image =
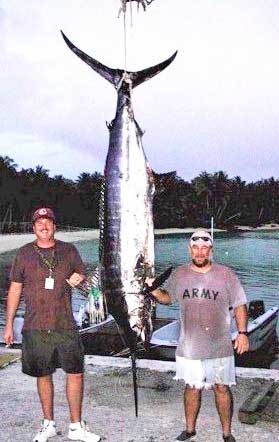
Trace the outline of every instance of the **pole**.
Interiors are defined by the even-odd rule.
[[[211,220],[211,232],[212,242],[214,238],[214,218],[212,215]]]

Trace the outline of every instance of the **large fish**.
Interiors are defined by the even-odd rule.
[[[73,45],[66,36],[62,33],[64,39],[70,49],[93,69],[114,86],[118,94],[116,114],[114,119],[108,126],[110,134],[110,139],[104,174],[104,183],[103,196],[100,213],[100,265],[101,291],[105,294],[108,310],[114,317],[124,334],[125,340],[135,358],[135,345],[139,337],[147,343],[152,333],[150,299],[144,295],[145,278],[154,276],[154,235],[152,209],[152,203],[154,191],[154,182],[151,168],[148,164],[142,145],[142,132],[134,117],[131,97],[133,88],[156,75],[165,68],[174,60],[176,53],[160,64],[138,72],[131,72],[107,67],[86,54]]]

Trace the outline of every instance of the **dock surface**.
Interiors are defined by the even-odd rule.
[[[111,366],[97,357],[86,357],[85,390],[84,398],[83,415],[89,426],[94,432],[101,435],[104,441],[111,442],[165,442],[174,441],[176,437],[184,428],[183,396],[184,384],[173,380],[172,366],[163,364],[162,371],[158,371],[155,364],[152,370],[145,368],[138,368],[139,398],[139,417],[135,419],[131,370],[127,361],[122,362],[122,367],[117,366]],[[21,364],[18,360],[0,370],[1,411],[0,420],[0,442],[24,442],[31,441],[39,427],[41,418],[41,409],[36,390],[36,379],[25,375],[21,373]],[[252,390],[271,380],[257,377],[261,371],[257,372],[249,372],[251,377],[244,377],[239,371],[238,385],[232,388],[234,399],[233,433],[237,441],[262,442],[279,441],[279,427],[277,423],[259,420],[253,425],[242,424],[238,419],[238,413],[239,409]],[[204,391],[200,415],[198,420],[196,442],[222,442],[222,435],[219,421],[214,403],[213,391]],[[69,420],[68,409],[65,393],[65,373],[58,369],[54,376],[55,392],[55,418],[60,435],[51,439],[53,442],[60,441],[67,441],[67,432]],[[150,363],[151,368],[151,361],[139,363],[143,366]],[[271,370],[270,374],[276,375],[276,371]]]

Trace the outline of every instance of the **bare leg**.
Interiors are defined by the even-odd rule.
[[[51,375],[47,375],[47,376],[38,377],[37,380],[37,387],[40,400],[43,412],[44,418],[44,419],[53,420],[54,415],[53,412],[53,403],[54,393],[52,376]]]
[[[220,419],[224,436],[227,436],[231,434],[231,423],[233,411],[233,400],[231,392],[229,387],[225,385],[217,384],[214,386],[215,400],[216,406]]]
[[[72,423],[81,422],[81,414],[83,394],[83,372],[78,374],[67,374],[67,381],[66,390],[70,413],[70,418]]]
[[[185,388],[184,397],[185,418],[186,420],[186,431],[190,433],[194,431],[195,431],[196,423],[201,403],[201,391],[200,389],[192,388],[187,385]]]

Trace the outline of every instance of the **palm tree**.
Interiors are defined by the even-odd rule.
[[[7,171],[11,171],[15,172],[16,170],[17,165],[14,161],[13,159],[12,159],[8,156],[0,156],[0,171],[2,175],[2,172],[6,170]]]
[[[99,217],[100,198],[101,192],[101,188],[103,180],[103,176],[99,173],[95,172],[92,174],[85,172],[78,176],[77,185],[77,191],[79,196],[81,207],[80,217],[83,227],[98,227]]]
[[[208,173],[206,171],[202,171],[200,175],[192,180],[192,184],[197,195],[199,200],[202,200],[202,205],[205,212],[210,212],[210,202],[212,198],[213,193],[212,184],[212,176]]]
[[[14,213],[14,208],[16,205],[16,198],[15,196],[17,192],[16,174],[16,170],[17,164],[8,156],[0,156],[0,231],[2,232],[6,229],[10,229],[13,221]]]
[[[192,180],[192,184],[197,195],[197,199],[201,202],[201,211],[202,221],[207,221],[213,216],[216,224],[221,225],[223,221],[225,212],[231,197],[231,185],[228,176],[225,172],[221,171],[216,172],[213,174],[203,171],[200,175]]]

